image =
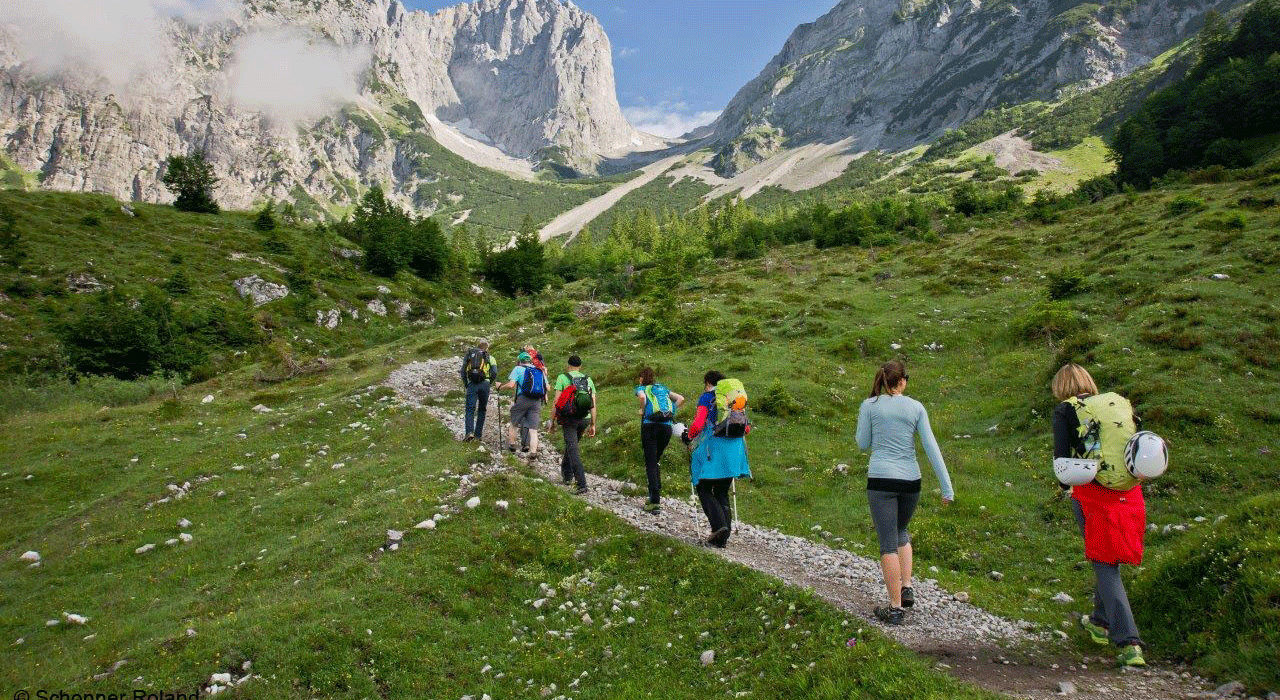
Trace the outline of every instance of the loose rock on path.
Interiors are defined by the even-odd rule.
[[[931,578],[915,580],[916,606],[903,627],[882,626],[870,613],[885,598],[878,560],[739,521],[727,547],[708,551],[811,592],[881,631],[912,650],[936,659],[938,669],[989,690],[1023,698],[1061,697],[1059,684],[1068,683],[1074,697],[1103,700],[1134,700],[1200,697],[1210,687],[1180,669],[1116,670],[1113,650],[1100,648],[1100,654],[1085,656],[1026,622],[1003,618],[961,600],[968,596],[952,595]],[[644,513],[635,485],[588,473],[588,492],[579,497],[596,507],[607,509],[634,527],[697,545],[709,534],[702,510],[687,500],[663,498],[661,514]],[[425,403],[459,389],[460,357],[411,363],[392,372],[386,383],[408,403],[437,417],[459,440],[463,435],[462,400],[454,411]],[[476,467],[459,488],[459,492],[487,476],[509,468],[500,451],[497,391],[491,393],[483,443],[495,457]],[[542,440],[538,457],[524,459],[535,472],[554,484],[560,479],[560,455],[550,440]],[[668,453],[668,464],[680,462],[683,456],[677,444]]]

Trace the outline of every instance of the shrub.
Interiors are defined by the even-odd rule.
[[[99,227],[101,224],[101,219],[95,215],[89,214],[82,217],[80,220],[81,225],[89,227]]]
[[[13,211],[5,203],[0,203],[0,254],[5,264],[16,267],[24,261],[28,254],[25,243],[21,235],[17,230],[17,218]]]
[[[1081,269],[1074,267],[1067,267],[1050,271],[1047,275],[1047,293],[1050,300],[1062,300],[1077,295],[1087,288],[1085,274]]]
[[[274,215],[274,207],[273,202],[268,201],[258,213],[254,221],[254,225],[255,229],[265,232],[276,230],[277,224]]]
[[[1183,194],[1175,197],[1167,206],[1167,211],[1170,216],[1178,216],[1203,210],[1207,207],[1206,203],[1202,199],[1189,195]]]
[[[521,293],[536,294],[546,286],[548,276],[545,255],[542,243],[538,239],[536,233],[526,232],[518,236],[515,246],[491,255],[485,260],[484,269],[485,277],[500,291],[511,296]]]
[[[191,284],[189,279],[184,270],[180,269],[175,271],[171,277],[163,283],[162,287],[170,296],[179,296],[189,294],[191,290]]]
[[[1018,337],[1029,340],[1045,340],[1052,343],[1054,339],[1068,336],[1083,329],[1085,324],[1083,315],[1067,303],[1058,301],[1049,301],[1036,303],[1027,311],[1011,320],[1009,327]]]
[[[578,321],[573,302],[566,299],[561,299],[541,310],[541,314],[546,323],[549,330],[565,328],[575,325]]]
[[[711,340],[716,333],[709,321],[710,311],[699,308],[688,309],[676,306],[669,306],[653,312],[638,326],[638,339],[679,349],[695,346]]]
[[[220,208],[213,198],[213,193],[217,186],[218,178],[214,175],[212,167],[205,158],[204,153],[196,153],[189,156],[170,156],[167,160],[161,180],[176,197],[174,205],[179,210],[191,212],[217,214]]]
[[[775,379],[761,396],[753,402],[755,408],[758,412],[768,415],[785,418],[799,414],[804,407],[792,395],[780,379]]]
[[[1158,560],[1149,563],[1133,585],[1133,598],[1144,602],[1135,608],[1138,622],[1152,648],[1171,650],[1171,657],[1193,662],[1211,673],[1241,680],[1253,691],[1280,687],[1280,627],[1280,539],[1280,493],[1269,493],[1248,499],[1222,523],[1200,526]]]

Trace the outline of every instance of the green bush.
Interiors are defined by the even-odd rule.
[[[1280,493],[1273,492],[1250,498],[1223,522],[1201,525],[1157,561],[1147,563],[1142,575],[1132,584],[1134,611],[1145,641],[1155,650],[1165,651],[1176,659],[1188,661],[1219,677],[1242,680],[1255,694],[1280,687],[1280,593]]]
[[[274,206],[272,202],[268,201],[255,217],[254,224],[255,229],[260,231],[267,232],[275,230],[277,225],[274,215]]]
[[[1067,303],[1058,301],[1050,301],[1036,303],[1027,311],[1014,318],[1010,323],[1009,327],[1016,336],[1028,340],[1044,340],[1051,342],[1058,338],[1063,338],[1084,329],[1085,323],[1083,315]]]
[[[1170,216],[1178,216],[1204,210],[1207,206],[1203,199],[1189,195],[1183,194],[1175,197],[1167,206],[1167,211]]]
[[[1085,273],[1081,269],[1074,267],[1067,267],[1047,272],[1047,293],[1050,300],[1062,300],[1076,295],[1084,291],[1087,286]]]
[[[567,299],[561,299],[545,307],[540,311],[540,315],[546,323],[549,330],[561,329],[577,325],[578,319],[573,302]]]
[[[637,338],[677,349],[690,347],[707,342],[715,336],[715,332],[709,320],[711,312],[702,308],[689,309],[681,306],[674,306],[652,312],[639,324]]]
[[[486,278],[496,289],[510,296],[514,296],[520,293],[537,294],[545,288],[548,280],[548,273],[543,245],[538,239],[536,233],[526,232],[518,236],[514,246],[490,255],[485,261],[483,268]]]
[[[784,418],[797,415],[802,411],[803,407],[788,390],[780,379],[775,379],[761,396],[752,402],[755,410],[763,414]]]

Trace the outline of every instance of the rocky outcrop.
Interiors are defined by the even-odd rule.
[[[1096,87],[1129,73],[1198,30],[1207,10],[1232,8],[1239,0],[1144,0],[1115,6],[1020,0],[844,0],[824,16],[795,30],[781,51],[758,76],[740,90],[713,126],[722,170],[732,172],[763,157],[743,148],[742,138],[766,128],[779,130],[788,146],[852,138],[851,150],[898,149],[919,144],[996,106],[1037,99],[1052,100],[1069,91]]]
[[[268,282],[257,275],[252,275],[234,281],[233,286],[241,296],[249,298],[255,307],[289,296],[289,288],[285,285]]]
[[[416,197],[418,187],[439,175],[423,163],[433,155],[425,142],[447,127],[455,142],[459,131],[519,158],[550,161],[579,170],[591,170],[600,159],[662,144],[636,131],[623,118],[616,97],[609,41],[596,18],[562,0],[480,0],[435,12],[407,11],[394,0],[245,0],[235,14],[208,25],[173,20],[166,27],[172,51],[157,47],[156,64],[130,82],[127,96],[90,75],[66,73],[51,78],[38,73],[18,48],[19,42],[0,25],[0,135],[6,155],[23,168],[38,173],[45,188],[104,192],[125,200],[169,201],[171,196],[158,179],[167,155],[205,150],[222,181],[217,197],[224,206],[244,209],[267,197],[293,202],[313,214],[318,203],[348,204],[363,186],[379,181],[400,201],[429,211],[435,204]],[[237,39],[282,27],[311,29],[343,47],[367,47],[372,56],[357,100],[338,113],[294,125],[273,120],[231,99],[228,85]]]

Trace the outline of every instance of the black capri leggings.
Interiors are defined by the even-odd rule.
[[[873,523],[876,531],[881,554],[896,554],[899,548],[911,542],[907,527],[918,504],[920,496],[919,492],[908,493],[874,490],[868,489],[867,495]]]

